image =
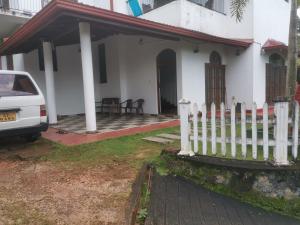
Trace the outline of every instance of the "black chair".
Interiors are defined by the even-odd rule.
[[[129,99],[125,101],[120,103],[120,113],[122,113],[122,109],[125,109],[125,113],[129,113],[128,112],[132,113],[133,105],[133,100],[131,99]],[[125,105],[125,106],[122,105],[126,104]]]
[[[134,102],[133,103],[134,107],[133,105],[133,109],[137,110],[136,111],[136,114],[144,114],[143,107],[145,100],[143,99],[139,99]]]
[[[118,98],[103,98],[101,102],[96,102],[96,108],[99,108],[101,113],[104,113],[106,110],[109,114],[114,113],[119,113],[120,111],[120,107],[119,109],[120,103],[120,99]]]

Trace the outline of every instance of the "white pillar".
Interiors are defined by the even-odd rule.
[[[185,99],[183,99],[179,101],[180,113],[180,120],[181,140],[181,149],[179,153],[179,155],[188,155],[193,156],[194,154],[191,147],[190,135],[191,129],[189,121],[189,116],[190,112],[191,102]]]
[[[56,124],[57,122],[56,99],[55,101],[55,90],[54,75],[53,66],[52,47],[50,42],[43,42],[44,63],[45,69],[46,90],[47,96],[47,106],[49,119],[49,123],[52,124]]]
[[[7,70],[8,68],[7,61],[7,57],[5,56],[1,56],[1,69],[3,70]]]
[[[86,124],[86,128],[87,132],[95,132],[97,131],[96,120],[95,99],[94,88],[94,81],[92,57],[91,37],[90,28],[90,24],[85,22],[80,22],[79,24],[80,40],[81,48],[82,66],[83,76],[84,94],[85,108]]]
[[[13,56],[13,60],[14,70],[19,71],[25,71],[24,59],[24,55],[22,54],[16,54],[14,55]]]

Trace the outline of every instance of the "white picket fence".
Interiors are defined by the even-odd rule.
[[[199,153],[199,142],[203,143],[201,154],[208,155],[208,142],[211,142],[211,154],[216,156],[219,151],[222,157],[228,155],[230,150],[231,158],[237,158],[237,145],[241,145],[241,152],[242,158],[246,159],[250,147],[251,145],[251,156],[253,160],[258,160],[258,151],[263,151],[263,160],[267,161],[271,159],[271,155],[270,148],[273,148],[273,160],[276,165],[290,165],[289,158],[289,148],[294,159],[298,158],[298,148],[299,142],[298,138],[299,120],[299,104],[295,102],[294,114],[293,118],[289,118],[289,102],[279,102],[274,104],[274,116],[269,117],[269,107],[267,103],[264,104],[262,118],[257,119],[257,105],[253,103],[251,113],[251,119],[247,119],[246,108],[246,104],[242,103],[240,116],[236,116],[236,105],[232,104],[230,112],[230,122],[226,122],[226,114],[225,105],[221,104],[217,117],[216,105],[213,103],[210,108],[210,113],[207,112],[207,107],[204,103],[200,109],[196,103],[191,105],[190,101],[184,99],[179,102],[181,126],[181,148],[180,155],[188,155],[192,156]],[[258,138],[258,125],[262,127],[263,132],[262,139]],[[247,125],[251,123],[251,137],[247,137]],[[272,134],[274,138],[269,138],[270,134],[269,127],[274,127]],[[230,129],[230,135],[227,136],[226,127],[229,123]],[[293,131],[291,137],[289,137],[289,127],[292,127]],[[240,126],[240,135],[237,135],[237,126]],[[263,146],[262,150],[258,150],[258,146]],[[199,111],[201,111],[202,116],[199,118]],[[226,146],[230,143],[230,147]]]

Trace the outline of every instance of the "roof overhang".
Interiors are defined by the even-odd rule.
[[[22,53],[28,52],[38,48],[43,40],[52,42],[56,46],[68,45],[72,44],[79,43],[78,23],[83,21],[91,23],[92,41],[99,40],[111,35],[117,34],[144,35],[174,40],[179,40],[185,38],[212,43],[228,45],[235,47],[248,48],[252,43],[252,41],[246,40],[240,40],[224,38],[182,28],[172,26],[126,15],[103,9],[85,5],[68,0],[52,0],[49,4],[25,24],[18,29],[13,35],[0,46],[0,55],[4,55]]]
[[[286,51],[288,50],[288,46],[282,42],[272,39],[268,39],[262,47],[262,50],[267,51],[265,52],[270,51],[275,51],[277,50],[282,51]]]

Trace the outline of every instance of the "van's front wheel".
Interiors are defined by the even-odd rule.
[[[35,142],[41,135],[41,133],[36,133],[32,134],[25,136],[26,141],[29,142]]]

